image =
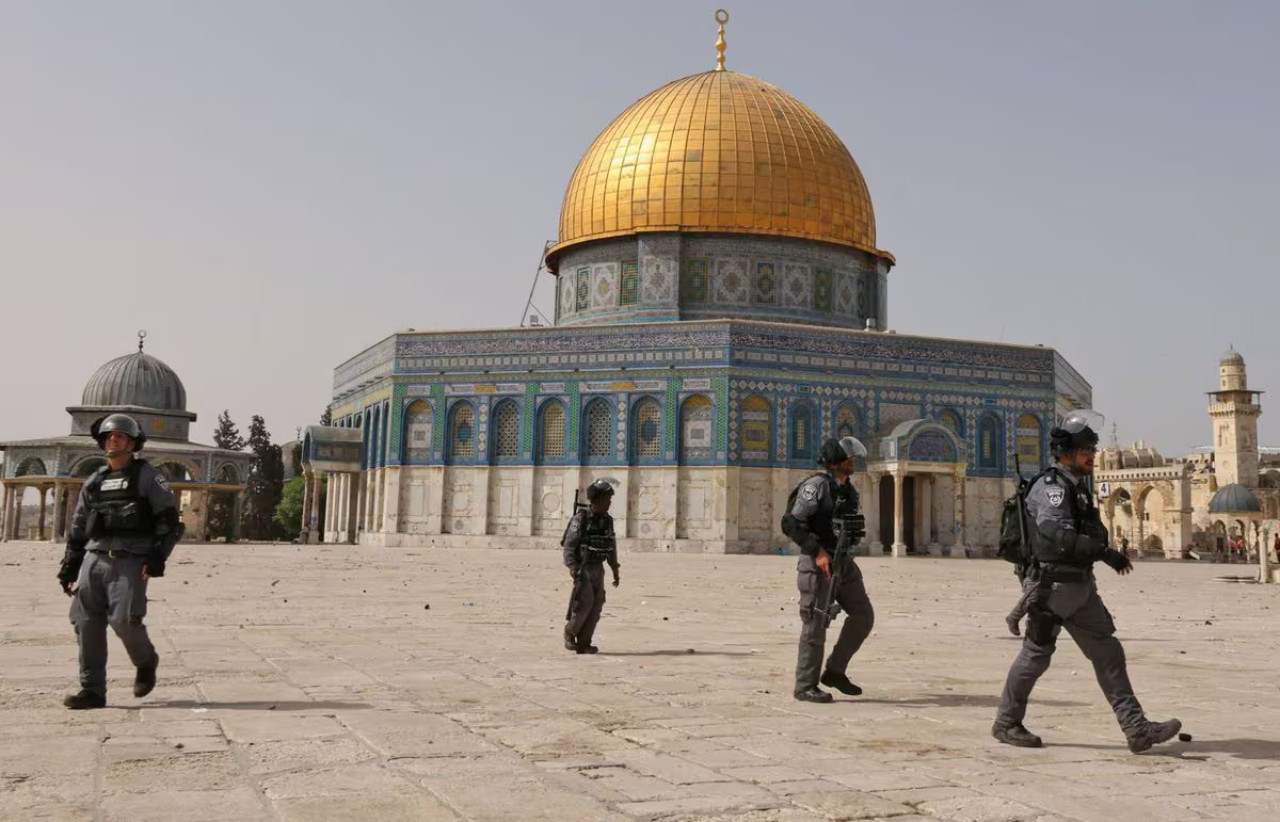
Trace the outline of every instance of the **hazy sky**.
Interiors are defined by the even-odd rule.
[[[147,350],[178,370],[198,417],[193,438],[206,442],[224,406],[242,426],[260,412],[278,441],[316,420],[329,399],[334,366],[399,328],[442,329],[517,325],[543,243],[555,236],[561,196],[578,159],[596,134],[629,104],[665,82],[714,67],[714,4],[675,0],[518,3],[342,2],[0,1],[0,358],[4,379],[0,440],[64,434],[84,383],[100,363],[134,349],[137,328],[149,331]],[[806,102],[842,136],[865,174],[876,209],[879,243],[899,259],[890,279],[890,324],[900,332],[1049,345],[1058,348],[1093,383],[1095,403],[1126,441],[1142,437],[1170,455],[1210,440],[1203,392],[1215,388],[1218,356],[1232,343],[1247,357],[1252,387],[1275,391],[1280,325],[1280,2],[1229,2],[786,2],[721,0],[730,10],[728,67],[771,81]],[[1263,443],[1280,444],[1280,401],[1261,421]],[[551,314],[552,286],[544,277],[537,303]]]

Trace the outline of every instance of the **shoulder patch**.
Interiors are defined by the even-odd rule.
[[[1050,505],[1057,507],[1061,506],[1065,498],[1064,490],[1061,487],[1056,486],[1046,488],[1046,497]]]
[[[170,489],[167,481],[162,472],[156,472],[154,479],[155,484],[162,489],[168,491]]]
[[[807,501],[810,501],[816,498],[817,494],[817,487],[812,484],[805,484],[801,490],[801,498]]]

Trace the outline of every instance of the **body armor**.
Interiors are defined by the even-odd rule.
[[[154,517],[149,501],[139,493],[141,460],[132,460],[120,470],[107,470],[90,492],[87,507],[89,511],[87,526],[88,536],[94,540],[109,537],[146,537],[155,535]]]

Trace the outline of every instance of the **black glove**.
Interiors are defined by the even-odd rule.
[[[57,579],[64,593],[70,596],[72,593],[70,589],[71,585],[77,581],[83,557],[77,560],[73,560],[69,558],[64,558],[57,575]]]
[[[620,582],[620,577],[618,569],[614,569],[612,574],[613,578],[612,584],[615,588],[619,586]]]
[[[1132,563],[1123,553],[1111,548],[1107,548],[1102,551],[1101,561],[1110,567],[1118,573],[1122,573],[1132,569]]]
[[[166,560],[163,555],[164,554],[156,553],[148,556],[145,561],[145,566],[149,577],[154,578],[164,577],[165,573]]]

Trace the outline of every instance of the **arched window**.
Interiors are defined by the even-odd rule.
[[[1024,414],[1019,418],[1017,426],[1017,451],[1019,462],[1023,467],[1039,465],[1041,458],[1042,427],[1040,421],[1034,414]]]
[[[811,461],[814,457],[814,449],[813,442],[815,434],[815,421],[812,406],[806,401],[800,401],[793,404],[790,425],[790,459],[797,461]]]
[[[588,463],[598,464],[611,462],[614,458],[614,431],[611,404],[603,398],[597,398],[588,403],[584,416],[586,421],[585,430],[585,456]]]
[[[426,400],[417,400],[407,407],[405,415],[404,458],[405,464],[425,464],[430,462],[432,454],[434,435],[434,409]]]
[[[520,429],[519,410],[517,404],[511,400],[502,400],[493,411],[491,445],[495,461],[510,461],[520,456]]]
[[[985,414],[977,423],[977,455],[976,464],[978,468],[999,470],[1002,466],[1003,444],[999,429],[999,420],[995,415]]]
[[[634,408],[632,424],[632,454],[637,461],[655,461],[662,457],[661,408],[657,400],[651,397],[647,397],[637,402]]]
[[[713,404],[705,395],[695,394],[686,399],[681,408],[681,430],[680,459],[681,463],[706,461],[711,459],[713,447]]]
[[[566,425],[565,405],[560,401],[553,399],[546,402],[540,412],[538,459],[543,460],[558,461],[565,457]]]
[[[448,449],[447,458],[449,462],[464,462],[474,460],[476,443],[475,410],[469,402],[463,401],[458,403],[450,410]]]
[[[835,426],[835,437],[839,438],[847,436],[858,437],[859,433],[861,416],[857,407],[849,402],[840,406],[836,413]]]
[[[960,437],[964,435],[962,419],[958,413],[951,409],[943,409],[938,416],[938,421],[942,424],[949,428]]]
[[[767,399],[757,394],[743,400],[741,416],[741,442],[742,456],[743,460],[770,461],[772,410],[771,405]]]

